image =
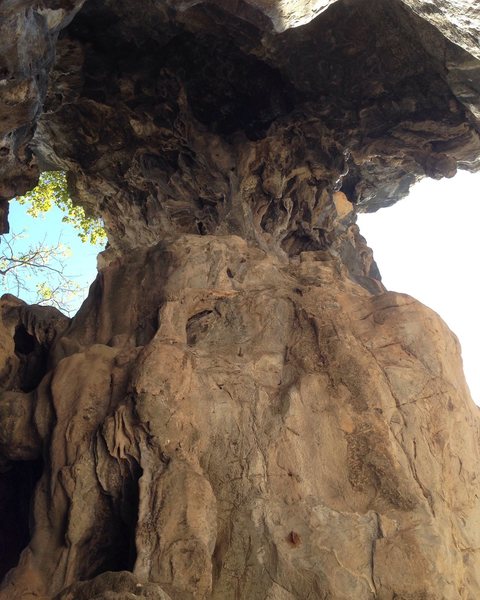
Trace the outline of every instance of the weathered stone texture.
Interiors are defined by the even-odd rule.
[[[458,341],[436,314],[410,297],[384,290],[371,252],[355,224],[356,212],[396,203],[418,178],[452,176],[458,167],[477,170],[480,155],[477,51],[478,9],[460,2],[266,2],[153,2],[135,3],[125,0],[33,2],[9,0],[0,6],[5,79],[0,90],[0,123],[3,137],[0,193],[4,201],[30,187],[40,168],[67,169],[74,200],[104,218],[111,245],[99,258],[99,273],[80,312],[71,321],[53,309],[29,306],[9,295],[0,300],[0,545],[0,600],[254,599],[263,600],[473,600],[480,597],[480,420],[464,381]]]
[[[185,236],[161,244],[128,262],[108,266],[92,288],[93,305],[86,304],[54,346],[52,369],[33,395],[16,391],[16,406],[29,406],[29,425],[11,432],[10,447],[37,443],[49,461],[35,492],[33,537],[16,570],[8,575],[2,598],[22,598],[26,589],[41,594],[55,593],[71,582],[107,570],[132,569],[141,581],[157,582],[174,598],[373,598],[414,597],[443,598],[474,597],[478,590],[478,517],[479,421],[463,380],[457,340],[434,313],[407,296],[387,292],[374,296],[344,277],[340,263],[312,251],[284,264],[236,237]],[[12,403],[12,393],[3,395],[2,408]],[[128,296],[130,311],[121,310]]]

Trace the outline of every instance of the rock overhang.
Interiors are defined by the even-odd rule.
[[[427,3],[344,0],[337,2],[145,2],[140,12],[130,1],[69,3],[70,14],[61,2],[45,11],[34,3],[22,3],[26,24],[35,21],[48,39],[49,57],[30,65],[30,74],[37,82],[34,108],[16,113],[15,128],[4,137],[4,197],[24,191],[39,167],[69,170],[75,199],[104,217],[112,244],[127,248],[143,237],[148,244],[164,232],[195,233],[236,233],[266,245],[284,248],[321,249],[332,242],[331,196],[341,190],[358,210],[374,210],[398,201],[418,178],[452,176],[458,167],[475,171],[479,167],[480,143],[475,90],[480,79],[472,31],[453,35],[451,23],[442,28],[439,13],[448,9],[443,3],[437,12],[428,11]],[[52,26],[51,10],[64,11]],[[10,79],[15,80],[15,65],[9,67]]]

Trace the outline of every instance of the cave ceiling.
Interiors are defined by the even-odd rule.
[[[1,192],[4,201],[32,187],[41,169],[67,169],[74,199],[105,219],[110,241],[120,249],[151,242],[168,233],[232,233],[288,252],[325,246],[329,230],[326,197],[342,191],[357,210],[370,211],[395,203],[419,177],[452,177],[458,168],[478,170],[480,153],[478,88],[480,80],[472,15],[466,9],[448,23],[440,16],[450,10],[447,2],[429,10],[426,2],[348,0],[299,3],[258,1],[175,2],[145,1],[141,5],[128,1],[12,2],[2,4],[5,21],[3,84],[1,112],[2,143]],[[22,28],[23,39],[12,41],[13,28]]]

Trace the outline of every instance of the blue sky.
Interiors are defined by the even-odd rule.
[[[9,218],[11,233],[17,233],[24,232],[22,238],[15,243],[15,249],[17,253],[25,251],[31,246],[43,241],[47,245],[56,245],[58,241],[70,250],[64,260],[66,266],[65,273],[82,289],[81,293],[68,301],[68,308],[72,314],[76,312],[88,293],[88,288],[96,276],[96,256],[104,247],[100,245],[94,246],[88,243],[82,243],[71,224],[62,223],[63,212],[55,206],[51,210],[35,219],[27,214],[28,205],[21,205],[13,200],[10,204],[10,213]],[[33,291],[29,293],[23,291],[20,298],[32,304],[36,300],[35,283],[43,281],[43,277],[32,277],[27,282],[28,287]],[[2,292],[16,293],[16,289],[3,289]]]

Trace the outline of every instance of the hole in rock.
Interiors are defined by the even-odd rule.
[[[97,221],[90,219],[91,228],[87,230],[79,228],[82,218],[72,206],[66,185],[66,175],[62,172],[44,172],[41,177],[39,186],[10,203],[9,220],[11,233],[0,237],[0,267],[4,272],[0,280],[4,291],[20,298],[29,304],[52,305],[71,316],[77,311],[87,294],[88,287],[96,276],[96,256],[104,247],[103,230]],[[16,331],[17,352],[27,355],[33,351],[32,341],[26,337],[26,332]]]
[[[327,247],[323,230],[317,230],[317,237],[314,237],[310,232],[298,231],[293,231],[282,241],[281,246],[289,256],[294,256],[299,254],[304,251],[310,251],[323,250]]]
[[[43,466],[41,460],[36,461],[26,461],[11,463],[6,470],[0,473],[0,541],[0,582],[10,569],[17,565],[22,551],[29,543],[31,536],[30,525],[33,496],[36,485],[41,475]]]
[[[480,405],[480,372],[478,365],[480,330],[480,318],[478,312],[478,282],[477,267],[480,257],[480,249],[478,243],[478,224],[480,220],[480,205],[478,194],[480,187],[480,173],[473,174],[461,170],[454,178],[440,180],[424,179],[413,187],[409,196],[392,206],[374,213],[359,215],[358,222],[362,234],[373,251],[382,276],[382,280],[387,289],[409,294],[437,312],[458,337],[461,345],[465,375],[474,401]]]
[[[25,355],[31,354],[34,351],[37,344],[35,338],[29,334],[23,325],[21,325],[16,328],[14,336],[15,352]]]
[[[47,369],[48,352],[47,348],[37,342],[35,338],[29,334],[23,325],[19,325],[16,329],[14,335],[15,351],[20,360],[19,377],[19,381],[21,382],[20,389],[25,392],[29,392],[36,388],[45,374]]]
[[[198,222],[197,223],[197,228],[200,235],[207,235],[207,229],[204,223],[200,221]]]

